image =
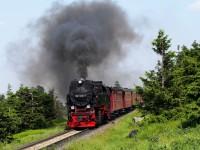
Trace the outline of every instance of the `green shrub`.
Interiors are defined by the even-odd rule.
[[[190,114],[189,118],[186,120],[182,122],[182,128],[192,127],[196,127],[199,123],[200,125],[200,113],[199,115],[200,112],[196,113],[194,113]]]
[[[9,108],[1,102],[0,103],[0,142],[10,142],[12,139],[12,134],[18,132],[19,130],[19,126],[21,121],[19,117],[18,117],[13,109]]]
[[[174,150],[198,150],[200,146],[200,139],[190,138],[185,138],[187,139],[183,139],[182,141],[175,141],[170,144],[171,149]]]
[[[44,128],[48,126],[48,123],[44,116],[43,116],[40,114],[35,114],[35,116],[31,119],[30,124],[30,129],[37,129]]]

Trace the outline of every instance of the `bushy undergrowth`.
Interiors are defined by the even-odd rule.
[[[174,121],[178,120],[181,121],[180,126],[182,128],[186,128],[195,127],[200,124],[200,110],[199,106],[196,103],[192,102],[194,103],[183,105],[185,106],[178,107],[172,108],[174,109],[164,110],[159,113],[160,114],[155,114],[147,112],[144,110],[143,109],[143,114],[146,115],[146,119],[144,123],[148,124],[153,123],[164,123],[168,121]]]

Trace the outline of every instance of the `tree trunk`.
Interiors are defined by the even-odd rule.
[[[161,69],[161,85],[163,89],[165,86],[165,81],[164,68],[164,62],[165,54],[166,53],[162,52],[162,56]]]

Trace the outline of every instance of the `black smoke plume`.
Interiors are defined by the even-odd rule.
[[[108,59],[112,59],[112,56],[123,56],[123,45],[132,41],[137,38],[137,35],[129,24],[126,14],[118,5],[111,1],[87,2],[75,2],[69,5],[60,4],[56,4],[43,16],[35,24],[32,28],[33,32],[37,31],[38,43],[36,52],[27,63],[23,71],[24,79],[27,79],[35,84],[41,84],[56,89],[63,97],[67,92],[67,88],[71,80],[75,78],[87,78],[88,74],[88,68],[92,67],[96,68]],[[36,49],[35,47],[30,50]],[[110,70],[112,74],[112,69],[110,69]]]

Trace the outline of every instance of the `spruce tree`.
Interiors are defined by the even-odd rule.
[[[169,56],[169,53],[168,52],[171,45],[171,39],[168,38],[168,35],[165,34],[163,30],[161,30],[158,32],[158,36],[154,39],[152,43],[153,47],[153,50],[158,54],[161,56],[161,62],[157,63],[160,65],[161,85],[163,89],[165,86],[165,82],[167,77],[166,76],[168,67],[168,63],[169,61],[167,60]]]

